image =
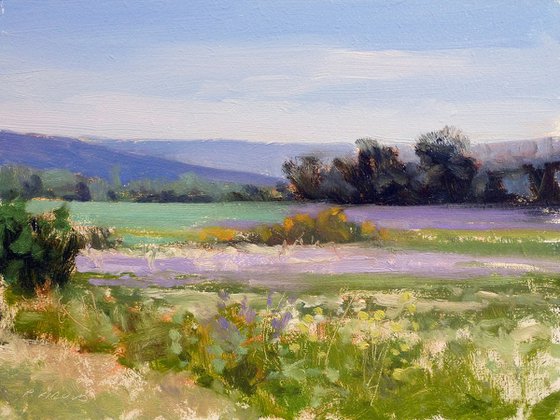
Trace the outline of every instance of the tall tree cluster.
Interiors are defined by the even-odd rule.
[[[374,139],[364,138],[356,141],[357,152],[355,156],[336,158],[330,162],[324,162],[315,157],[309,156],[289,160],[283,164],[283,171],[295,196],[300,199],[321,200],[355,204],[370,203],[390,205],[431,204],[475,202],[506,202],[519,201],[520,197],[508,193],[503,180],[507,171],[486,171],[480,173],[481,164],[469,154],[470,144],[469,138],[456,128],[447,126],[442,129],[422,134],[418,137],[414,149],[419,163],[404,163],[399,157],[398,148],[383,145]],[[555,203],[560,202],[560,188],[554,176],[560,169],[560,162],[547,162],[542,169],[527,165],[518,169],[528,177],[533,201]],[[484,180],[482,189],[474,187],[476,178]]]

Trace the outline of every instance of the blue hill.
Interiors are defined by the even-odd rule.
[[[39,169],[64,169],[90,177],[98,177],[110,180],[115,167],[119,168],[122,182],[126,183],[133,180],[144,179],[175,180],[184,174],[190,173],[208,180],[259,185],[273,185],[279,182],[278,178],[247,172],[218,169],[175,161],[163,158],[111,150],[102,145],[89,143],[73,138],[49,136],[34,134],[21,134],[9,131],[0,131],[0,164],[14,164],[23,165]]]
[[[353,143],[288,143],[266,142],[252,142],[240,140],[112,140],[92,139],[93,144],[100,144],[112,150],[143,155],[149,155],[190,164],[194,163],[208,167],[218,168],[236,171],[247,171],[274,177],[283,177],[282,170],[282,164],[288,159],[305,155],[312,155],[320,157],[328,161],[336,157],[355,153],[355,147]]]

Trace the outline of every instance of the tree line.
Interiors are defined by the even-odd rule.
[[[447,126],[442,129],[420,135],[417,139],[414,150],[419,162],[402,162],[397,148],[386,146],[373,139],[367,138],[356,140],[357,152],[355,156],[334,158],[331,162],[325,162],[314,156],[306,156],[285,161],[283,171],[296,198],[310,200],[326,200],[339,203],[358,204],[370,203],[388,205],[436,204],[449,203],[528,203],[560,203],[560,188],[555,174],[560,170],[560,161],[545,162],[540,168],[532,164],[525,164],[513,171],[509,169],[497,170],[482,170],[482,164],[469,154],[470,141],[459,129]],[[530,192],[528,196],[509,192],[503,180],[511,172],[520,173],[528,179]]]
[[[191,174],[186,174],[176,181],[168,181],[153,179],[135,180],[122,185],[118,176],[111,181],[96,177],[87,177],[61,169],[47,170],[38,170],[19,165],[5,165],[0,167],[0,199],[7,201],[17,199],[29,200],[35,198],[58,199],[69,201],[114,201],[162,203],[173,202],[193,203],[228,201],[277,201],[289,199],[293,196],[285,183],[281,183],[274,187],[266,187],[223,182],[207,181]]]
[[[447,126],[440,130],[426,133],[418,137],[414,148],[417,162],[403,162],[397,148],[384,145],[373,139],[367,138],[356,140],[357,153],[352,156],[337,157],[328,163],[315,156],[305,156],[287,160],[282,168],[289,184],[281,182],[274,187],[267,187],[208,181],[187,173],[175,182],[152,179],[135,180],[122,185],[117,172],[111,181],[95,177],[87,177],[64,170],[37,170],[23,166],[7,165],[0,167],[0,200],[44,198],[72,201],[116,201],[161,203],[172,202],[267,201],[288,201],[296,199],[329,201],[344,204],[356,204],[369,203],[391,205],[458,203],[519,203],[560,204],[560,187],[557,181],[557,174],[560,170],[560,161],[520,164],[518,168],[487,169],[469,153],[470,143],[468,137],[456,128]],[[525,195],[507,190],[505,179],[513,174],[518,178],[523,177],[529,189]]]

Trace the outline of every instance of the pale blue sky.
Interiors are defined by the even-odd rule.
[[[371,136],[389,140],[413,140],[419,133],[449,124],[459,126],[475,140],[541,137],[560,133],[560,2],[551,0],[515,1],[231,1],[143,1],[3,0],[0,18],[0,128],[68,135],[91,135],[121,138],[235,138],[269,141],[351,141],[358,137]]]

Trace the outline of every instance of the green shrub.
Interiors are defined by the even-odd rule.
[[[26,211],[24,202],[14,201],[0,203],[0,272],[4,277],[7,283],[26,292],[32,292],[39,288],[43,288],[52,285],[64,285],[70,278],[71,274],[75,267],[75,259],[80,250],[86,244],[83,238],[70,226],[68,209],[64,206],[44,215],[34,216]]]

